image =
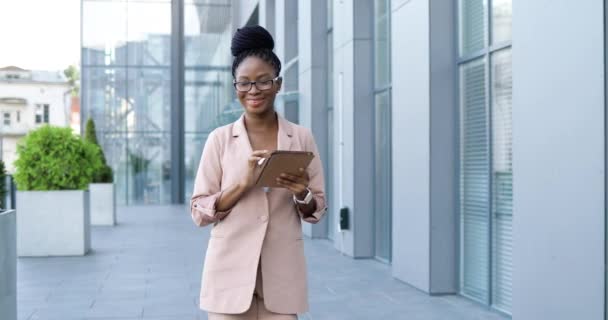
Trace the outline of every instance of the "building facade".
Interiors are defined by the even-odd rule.
[[[326,169],[329,204],[328,217],[321,223],[302,227],[309,237],[330,239],[337,250],[355,258],[369,258],[390,266],[394,277],[432,295],[458,294],[517,319],[605,319],[606,296],[606,230],[605,37],[604,23],[606,6],[601,2],[556,1],[550,4],[504,0],[376,0],[365,1],[217,0],[117,1],[83,0],[83,122],[89,115],[97,120],[100,138],[124,196],[122,203],[182,203],[189,198],[195,173],[207,134],[216,127],[235,120],[241,112],[231,85],[229,42],[238,26],[261,24],[275,37],[275,50],[283,64],[284,87],[276,102],[277,110],[290,120],[312,128]],[[341,229],[341,218],[349,223]]]
[[[17,142],[30,131],[42,125],[47,124],[59,126],[68,126],[70,113],[69,109],[70,93],[70,88],[67,80],[61,72],[26,70],[15,66],[0,68],[0,158],[5,162],[7,173],[15,173],[13,163],[16,159]]]

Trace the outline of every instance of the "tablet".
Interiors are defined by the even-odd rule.
[[[257,180],[256,187],[267,187],[280,188],[276,180],[283,173],[287,173],[296,175],[300,173],[299,168],[307,168],[314,157],[313,152],[299,151],[293,151],[277,150],[270,153],[269,157],[263,159],[258,162],[259,171]]]

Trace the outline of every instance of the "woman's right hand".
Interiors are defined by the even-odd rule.
[[[248,159],[247,168],[245,176],[241,182],[241,186],[246,190],[248,190],[254,186],[256,181],[256,167],[258,166],[258,162],[262,159],[268,157],[268,150],[257,150],[252,152],[252,153]]]

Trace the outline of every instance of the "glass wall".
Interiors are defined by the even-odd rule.
[[[389,263],[391,259],[391,182],[391,88],[390,61],[390,0],[374,0],[374,78],[375,88],[374,92],[375,98],[375,185],[375,252],[376,258]]]
[[[170,201],[169,187],[171,182],[170,169],[170,123],[168,115],[170,111],[170,69],[171,1],[146,2],[82,0],[82,89],[83,121],[90,117],[96,121],[98,139],[105,152],[108,163],[114,168],[118,204],[137,203],[166,203]]]
[[[173,176],[171,154],[171,136],[183,128],[172,128],[172,114],[177,106],[171,106],[172,97],[180,93],[171,91],[173,62],[172,55],[172,4],[170,0],[82,0],[82,107],[83,121],[90,117],[96,121],[98,139],[114,172],[118,204],[171,204],[171,179],[182,179]],[[184,115],[185,153],[184,151],[185,181],[185,198],[190,197],[194,177],[207,134],[214,128],[235,119],[236,113],[231,85],[229,44],[230,36],[230,0],[205,1],[186,0],[184,6],[184,83]]]
[[[459,41],[461,149],[460,187],[461,209],[461,294],[491,306],[506,313],[510,313],[512,301],[512,218],[512,125],[511,24],[511,0],[459,0]]]
[[[242,109],[236,100],[232,83],[231,67],[232,59],[230,52],[231,30],[231,6],[229,0],[218,1],[186,0],[184,14],[185,52],[185,111],[185,200],[189,201],[192,192],[194,180],[207,136],[215,128],[234,121],[240,116]]]

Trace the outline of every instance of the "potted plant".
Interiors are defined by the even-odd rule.
[[[108,166],[102,149],[97,141],[95,123],[90,117],[86,122],[85,137],[85,141],[95,146],[99,149],[99,157],[103,167],[98,171],[94,173],[92,183],[89,184],[91,225],[96,226],[112,226],[116,224],[115,186],[113,182],[113,173],[112,168]]]
[[[17,187],[17,205],[19,212],[17,219],[17,252],[19,256],[51,256],[84,255],[90,248],[90,228],[89,193],[87,189],[94,176],[102,167],[98,148],[94,145],[87,143],[73,134],[71,129],[46,125],[31,132],[17,144],[17,159],[14,163],[16,171],[14,177]]]

